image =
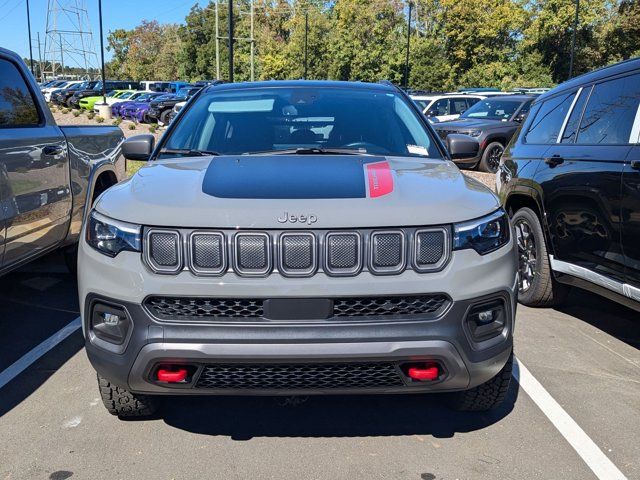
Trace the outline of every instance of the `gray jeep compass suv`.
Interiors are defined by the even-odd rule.
[[[449,135],[446,148],[413,102],[391,84],[293,81],[218,85],[204,88],[183,108],[154,150],[152,135],[132,137],[122,145],[126,158],[150,161],[130,179],[104,192],[89,213],[79,254],[79,291],[87,353],[98,374],[101,395],[109,412],[122,416],[151,414],[156,395],[248,394],[281,395],[451,392],[450,402],[459,409],[484,410],[498,405],[506,395],[511,375],[513,329],[517,287],[515,246],[507,217],[496,196],[480,183],[464,176],[450,159],[477,155],[478,142],[465,135]]]

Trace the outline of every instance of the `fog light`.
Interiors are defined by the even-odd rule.
[[[497,299],[485,303],[473,306],[470,310],[466,319],[470,333],[474,340],[479,341],[485,340],[499,335],[505,327],[506,315],[505,305],[503,299]]]
[[[131,322],[124,308],[122,307],[98,303],[93,305],[91,317],[91,329],[97,338],[116,345],[122,345],[127,337],[131,324]]]

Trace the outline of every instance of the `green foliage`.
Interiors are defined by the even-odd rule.
[[[122,123],[122,119],[120,118],[116,118],[112,121],[112,125],[114,126],[118,126]]]
[[[135,123],[131,123],[128,125],[128,129],[131,130],[136,130],[137,126]]]
[[[95,112],[91,111],[88,111],[86,115],[88,119],[92,119],[96,116]]]
[[[94,118],[97,123],[104,123],[105,119],[104,117],[100,116],[95,116]]]
[[[80,111],[76,110],[72,112],[73,116],[77,118],[78,117],[80,116]]]
[[[567,79],[576,0],[413,0],[409,85],[417,89],[450,90],[465,86],[489,86],[503,88],[522,86],[551,86]],[[236,81],[251,80],[252,57],[256,79],[291,79],[304,77],[305,39],[307,47],[307,78],[375,81],[386,78],[399,84],[403,80],[407,37],[408,0],[254,0],[253,31],[251,21],[251,0],[234,0],[235,39],[234,76]],[[209,0],[195,4],[181,25],[164,25],[154,21],[144,21],[132,30],[117,29],[108,34],[108,45],[114,56],[108,67],[111,76],[123,78],[170,80],[181,78],[188,80],[228,78],[227,4],[219,4],[217,15],[219,42],[216,41],[216,2]],[[576,34],[577,49],[574,72],[578,74],[606,64],[640,54],[640,0],[580,0],[580,20]],[[252,30],[255,41],[253,55],[250,41]]]
[[[149,132],[153,134],[154,133],[157,131],[158,127],[158,125],[156,124],[150,124],[148,127]]]

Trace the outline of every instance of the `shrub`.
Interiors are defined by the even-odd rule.
[[[64,114],[68,114],[70,110],[68,108],[64,108],[60,111]]]
[[[76,110],[77,111],[73,111],[72,113],[74,117],[78,117],[80,116],[80,112]]]
[[[130,123],[128,127],[129,130],[135,130],[137,127],[135,123]]]
[[[156,124],[150,124],[148,128],[149,132],[153,134],[154,133],[157,131],[158,127]]]
[[[99,116],[95,116],[95,121],[98,123],[102,123],[106,120],[103,117]]]
[[[118,117],[113,120],[112,125],[117,126],[118,126],[122,123],[122,119]]]
[[[93,112],[91,111],[87,113],[87,117],[88,119],[92,119],[97,115]]]

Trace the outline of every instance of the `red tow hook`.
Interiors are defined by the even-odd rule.
[[[157,372],[157,378],[159,382],[174,383],[182,382],[187,378],[188,370],[185,368],[174,368],[170,370],[165,368],[160,368]]]
[[[407,374],[412,380],[421,381],[433,381],[438,379],[440,375],[440,370],[437,364],[430,362],[424,362],[426,363],[412,364],[408,364]]]

